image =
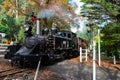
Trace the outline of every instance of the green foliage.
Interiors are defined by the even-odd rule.
[[[117,8],[114,7],[113,4],[105,2],[105,5],[107,9],[108,9],[115,14],[118,14]]]
[[[82,2],[89,2],[89,0],[79,0]]]
[[[110,24],[106,26],[102,29],[103,37],[102,35],[101,39],[103,42],[101,44],[102,50],[109,52],[109,54],[111,54],[116,51],[120,51],[120,26],[119,28],[120,24],[120,23],[112,23],[114,24]]]
[[[14,39],[16,35],[17,36],[18,33],[22,24],[22,17],[19,16],[18,18],[14,18],[13,16],[4,16],[4,18],[2,18],[0,24],[1,22],[0,27],[1,25],[0,30],[0,32],[5,33],[7,34],[7,38],[11,40],[13,37]]]
[[[2,1],[4,0],[0,0],[0,3],[4,2]]]
[[[106,1],[104,0],[100,0],[101,3],[104,3]]]
[[[83,2],[88,3],[92,3],[90,2],[95,3],[97,3],[102,5],[108,10],[112,13],[112,16],[114,14],[115,15],[119,14],[118,10],[120,9],[116,6],[113,5],[115,4],[108,2],[105,1],[107,0],[80,0]]]
[[[6,33],[7,31],[7,27],[4,25],[0,24],[0,32],[2,33]]]
[[[14,17],[6,16],[6,21],[4,21],[5,26],[6,24],[7,29],[7,33],[9,36],[13,36],[15,33],[16,35],[19,28],[17,28],[15,18]]]
[[[24,33],[24,29],[21,27],[18,33],[18,41],[19,43],[23,43],[24,37],[25,37]]]
[[[112,56],[109,56],[109,57],[105,54],[101,54],[101,58],[107,60],[111,60],[112,58]]]
[[[79,37],[88,41],[90,38],[90,36],[88,36],[86,31],[82,32],[78,31],[76,33],[78,37]]]

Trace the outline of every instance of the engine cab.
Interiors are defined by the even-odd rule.
[[[45,36],[47,36],[49,33],[49,29],[48,28],[44,28],[42,31],[42,35]]]
[[[52,27],[51,30],[51,34],[54,35],[58,33],[59,29],[55,27]]]

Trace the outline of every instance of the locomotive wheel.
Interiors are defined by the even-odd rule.
[[[11,59],[11,65],[13,66],[17,66],[17,62],[15,58],[13,56]]]
[[[23,61],[19,61],[18,66],[20,68],[25,68],[25,62]]]
[[[15,62],[12,58],[11,60],[11,66],[13,67],[15,64]]]
[[[62,60],[65,60],[67,56],[65,52],[62,52]]]
[[[43,56],[42,61],[41,59],[41,64],[44,65],[48,65],[50,61],[49,57],[47,56]]]
[[[66,54],[66,58],[69,59],[72,57],[72,52],[70,51],[69,50]]]
[[[15,60],[17,59],[13,58],[11,60],[11,65],[14,66],[18,66],[20,68],[25,68],[25,66],[26,66],[24,61],[20,60]]]
[[[71,55],[72,55],[72,59],[73,58],[77,57],[77,52],[75,52],[73,51]]]

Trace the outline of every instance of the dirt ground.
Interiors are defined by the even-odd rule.
[[[83,62],[84,63],[80,63],[79,57],[78,57],[76,58],[75,58],[67,60],[62,61],[55,64],[43,67],[41,67],[39,71],[38,80],[89,80],[87,79],[92,80],[92,59],[88,59],[87,63],[84,59]],[[113,62],[111,61],[106,60],[102,60],[101,62],[101,66],[98,66],[98,65],[97,60],[96,63],[97,67],[98,67],[97,72],[97,80],[115,80],[119,80],[120,78],[120,62],[118,61],[117,60],[117,64],[113,64]],[[8,68],[13,68],[9,62],[3,58],[0,58],[0,70]],[[29,80],[33,80],[34,78],[36,69],[33,69],[33,73],[28,75],[29,76]],[[101,78],[103,76],[105,77],[102,79]]]
[[[96,63],[97,67],[101,67],[109,69],[114,70],[120,71],[120,61],[117,61],[116,64],[113,64],[113,61],[111,60],[112,61],[108,60],[101,60],[101,66],[99,66],[97,61],[96,59]],[[9,61],[4,59],[5,58],[0,58],[0,68],[4,68],[2,67],[7,68],[11,68],[12,67]],[[86,64],[84,65],[92,66],[93,65],[92,61],[93,60],[89,58],[88,61],[82,60],[84,61],[80,64]],[[69,61],[77,63],[80,63],[79,57],[75,58],[73,58],[69,60]]]
[[[97,59],[96,62],[97,67],[101,67],[106,68],[111,70],[115,70],[120,71],[120,60],[115,62],[117,63],[115,64],[114,65],[112,60],[101,60],[101,66],[99,66],[98,61]],[[83,64],[91,66],[93,65],[91,57],[90,59],[89,57],[87,61],[85,61],[85,58],[82,63]],[[75,58],[69,60],[76,63],[80,63],[79,57]]]
[[[12,68],[12,67],[9,61],[5,59],[2,57],[0,57],[0,69],[3,69]]]

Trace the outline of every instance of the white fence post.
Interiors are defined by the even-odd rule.
[[[100,46],[100,29],[98,29],[98,54],[99,66],[101,66],[101,59]]]
[[[93,43],[93,80],[96,80],[96,52],[95,48],[96,44],[94,40]]]
[[[116,64],[116,58],[114,54],[114,62],[113,60],[114,64]]]
[[[80,47],[80,62],[82,62],[82,47]]]
[[[86,62],[88,58],[87,55],[88,57],[87,49],[85,49],[86,57]]]

